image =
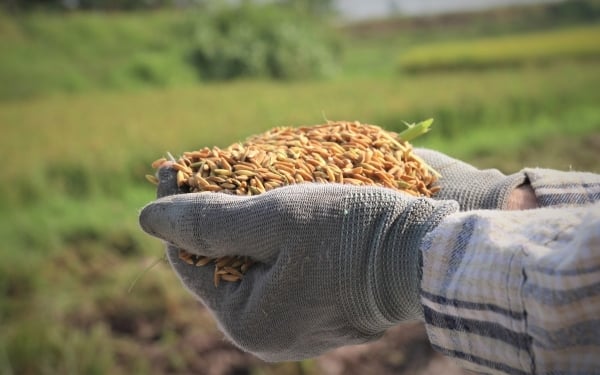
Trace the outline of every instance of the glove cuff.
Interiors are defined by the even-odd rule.
[[[480,209],[505,209],[507,205],[509,196],[516,187],[526,182],[526,176],[524,171],[507,176],[496,169],[480,170],[468,164],[435,151],[424,149],[414,149],[418,156],[422,158],[442,175],[438,183],[441,189],[434,198],[440,200],[456,200],[460,205],[461,211],[466,211]]]
[[[461,211],[465,211],[481,209],[505,209],[508,203],[509,197],[513,190],[527,181],[526,173],[520,172],[507,176],[495,169],[490,169],[481,171],[470,171],[460,174],[450,175],[452,174],[444,175],[441,189],[434,198],[441,200],[454,200],[459,203]]]
[[[420,301],[421,257],[420,245],[425,234],[432,230],[448,215],[459,210],[457,202],[451,201],[437,201],[426,198],[409,198],[401,194],[389,193],[369,193],[351,196],[352,204],[348,204],[347,217],[354,218],[343,223],[339,265],[344,265],[340,270],[340,296],[348,321],[358,330],[368,335],[377,335],[403,321],[424,319]],[[371,251],[353,251],[366,248]]]
[[[527,176],[522,171],[508,176],[498,181],[490,187],[487,193],[483,196],[481,200],[476,206],[482,209],[499,209],[503,210],[507,207],[510,195],[517,187],[527,182]]]
[[[420,300],[420,284],[422,276],[422,260],[421,243],[426,234],[436,228],[444,218],[453,213],[459,211],[459,204],[454,201],[437,201],[422,198],[415,201],[406,215],[405,225],[396,229],[398,240],[386,249],[388,254],[381,264],[381,273],[389,276],[382,278],[377,290],[383,303],[380,308],[390,327],[403,321],[412,320],[424,320],[423,309]]]

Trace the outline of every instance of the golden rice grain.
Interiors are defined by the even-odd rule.
[[[156,169],[160,167],[165,163],[167,162],[167,159],[163,157],[156,160],[151,164],[152,168]]]
[[[422,160],[413,153],[412,146],[395,133],[386,131],[374,125],[340,121],[314,126],[297,128],[285,127],[277,128],[249,138],[243,143],[236,143],[225,149],[215,147],[186,152],[170,166],[177,171],[177,186],[190,192],[200,192],[209,191],[240,195],[256,195],[285,185],[308,182],[379,186],[395,189],[412,195],[430,197],[439,190],[439,186],[433,186],[437,178],[436,173]],[[179,250],[179,258],[191,265],[202,266],[215,262],[214,283],[217,287],[220,281],[239,281],[254,262],[246,257],[223,257],[216,259],[194,255],[184,250]],[[160,168],[168,161],[165,157],[152,162],[152,168]],[[146,177],[149,181],[156,184],[156,178]]]
[[[241,276],[237,276],[232,274],[224,274],[220,275],[220,277],[221,279],[229,282],[236,282],[241,280]],[[218,286],[217,284],[216,286]]]
[[[195,266],[204,266],[208,264],[214,260],[208,257],[200,256],[198,260],[195,262]],[[180,257],[182,252],[180,250]]]
[[[158,178],[154,175],[146,174],[145,176],[146,180],[147,180],[151,183],[158,186],[159,182]]]

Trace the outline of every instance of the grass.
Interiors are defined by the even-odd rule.
[[[245,81],[192,88],[171,88],[138,92],[89,93],[81,96],[65,95],[0,103],[0,124],[3,134],[0,158],[11,161],[2,165],[3,183],[0,187],[0,236],[6,249],[0,252],[0,294],[6,296],[0,303],[0,329],[7,333],[0,338],[0,371],[7,373],[160,373],[172,368],[191,372],[195,357],[185,345],[194,335],[220,340],[210,317],[199,314],[196,306],[164,263],[155,267],[138,281],[130,294],[126,292],[134,278],[162,254],[162,245],[142,233],[137,226],[137,211],[155,195],[143,175],[151,171],[149,163],[167,150],[174,154],[203,146],[226,145],[274,126],[321,123],[324,118],[358,120],[374,123],[401,132],[404,123],[435,117],[433,130],[416,141],[416,145],[434,148],[478,165],[513,172],[525,165],[597,170],[600,115],[598,108],[600,72],[596,64],[581,62],[530,69],[439,73],[427,75],[284,84],[260,81]],[[250,361],[245,365],[275,372],[271,366]],[[551,156],[560,149],[561,157]]]
[[[436,122],[432,132],[425,137],[425,141],[436,142],[445,152],[469,154],[464,147],[453,146],[465,135],[479,132],[500,134],[540,134],[536,122],[545,133],[588,131],[597,125],[591,118],[580,122],[561,118],[567,113],[593,113],[599,98],[596,88],[600,82],[600,71],[595,63],[579,63],[516,71],[502,70],[486,73],[464,72],[389,79],[367,78],[343,81],[283,84],[261,81],[242,81],[224,85],[216,84],[195,88],[176,88],[135,93],[98,93],[81,96],[65,96],[0,103],[0,122],[3,133],[3,146],[0,150],[0,157],[8,161],[19,155],[19,163],[4,164],[4,177],[20,188],[3,192],[2,203],[35,201],[38,195],[42,198],[49,191],[75,199],[120,192],[122,184],[130,184],[142,179],[149,161],[167,151],[175,153],[207,145],[226,145],[272,127],[282,125],[297,125],[322,122],[325,118],[355,120],[377,123],[393,130],[402,130],[404,121],[414,121],[434,117]],[[485,145],[492,151],[503,149],[505,144]],[[470,142],[473,150],[477,149],[477,142]],[[518,148],[518,138],[510,141]],[[105,178],[113,174],[115,179]]]
[[[436,118],[433,130],[417,141],[417,145],[429,146],[458,157],[476,161],[476,157],[523,149],[531,142],[561,135],[577,138],[600,130],[600,113],[596,105],[600,98],[596,88],[600,83],[600,72],[594,63],[578,63],[528,70],[510,71],[445,73],[392,79],[366,78],[343,81],[284,84],[260,81],[249,81],[195,88],[173,88],[157,91],[88,94],[83,96],[65,96],[0,103],[0,124],[3,134],[0,159],[19,161],[3,164],[3,176],[8,183],[0,185],[0,205],[9,214],[0,216],[0,233],[9,243],[40,252],[63,248],[65,239],[81,233],[107,240],[128,233],[139,248],[156,247],[137,231],[131,219],[137,209],[152,198],[152,188],[144,181],[144,174],[150,172],[149,163],[167,151],[177,154],[185,150],[214,145],[224,146],[275,126],[313,124],[329,119],[357,120],[378,124],[396,132],[404,129],[403,121],[413,122],[430,117]],[[565,159],[565,164],[555,167],[577,166],[578,161]],[[499,168],[506,169],[499,158]]]
[[[132,89],[153,86],[166,86],[197,81],[196,72],[186,60],[186,52],[193,40],[189,36],[192,15],[174,12],[149,12],[142,17],[134,14],[72,13],[8,15],[0,12],[0,51],[4,52],[0,63],[0,99],[15,99],[64,92],[80,92],[95,89]]]
[[[168,10],[139,13],[100,12],[32,13],[9,14],[0,10],[0,97],[0,101],[15,100],[66,93],[83,93],[91,91],[139,91],[150,88],[194,86],[203,83],[202,74],[193,60],[203,33],[201,26],[207,24],[205,12]],[[566,26],[579,22],[592,25],[599,13],[598,8],[591,0],[537,6],[502,9],[480,13],[412,19],[400,18],[388,22],[383,20],[337,28],[341,36],[356,35],[341,46],[342,61],[337,70],[337,79],[360,77],[387,76],[397,70],[398,54],[406,58],[407,69],[427,69],[431,56],[437,61],[439,53],[445,59],[459,58],[451,64],[478,64],[479,58],[485,63],[505,63],[506,56],[500,54],[488,43],[501,43],[500,48],[519,46],[527,53],[535,52],[555,57],[554,53],[580,54],[597,53],[597,28],[566,29],[561,32],[539,32],[530,36],[492,37],[507,33],[507,27],[530,31],[545,30],[556,24]],[[473,60],[462,52],[457,57],[452,55],[464,49],[471,51],[475,48],[482,51]],[[459,41],[465,37],[476,39],[465,46]],[[554,52],[552,45],[557,38],[561,39],[559,49]],[[273,22],[266,13],[260,20],[267,24]],[[241,46],[232,46],[225,53],[234,53]],[[476,40],[480,34],[486,35],[486,39]],[[335,75],[335,69],[327,69],[331,74]]]
[[[502,66],[545,64],[559,60],[588,59],[600,59],[600,44],[596,42],[600,37],[600,25],[591,26],[575,27],[523,34],[479,38],[463,41],[454,41],[416,46],[403,53],[399,59],[399,69],[412,72],[453,69],[479,69]]]
[[[212,358],[208,348],[232,350],[218,333],[211,317],[192,300],[164,262],[149,270],[128,293],[131,282],[162,254],[162,244],[141,233],[137,225],[137,211],[155,195],[143,176],[151,171],[150,162],[168,151],[174,154],[204,146],[224,146],[275,126],[313,124],[329,119],[361,120],[401,132],[404,123],[435,117],[432,131],[415,141],[416,145],[431,147],[481,167],[496,167],[511,173],[525,165],[597,171],[600,146],[600,69],[595,61],[564,61],[544,66],[490,69],[482,71],[440,71],[416,75],[393,72],[394,61],[383,58],[397,54],[410,43],[408,37],[389,35],[384,39],[349,43],[340,77],[334,80],[283,83],[260,80],[243,80],[192,86],[182,81],[135,90],[126,89],[96,90],[94,84],[73,93],[56,91],[42,79],[38,93],[0,101],[0,157],[3,161],[0,188],[0,238],[4,239],[0,259],[0,374],[100,373],[183,373],[203,370],[203,358]],[[102,32],[96,38],[105,39],[106,69],[99,78],[120,64],[114,60],[118,48],[151,49],[141,35],[150,31],[132,15],[114,15],[122,23],[123,47]],[[295,364],[268,365],[246,356],[238,362],[240,368],[251,367],[255,373],[300,373]],[[22,54],[30,40],[10,23],[0,22],[1,33]],[[94,15],[80,26],[82,35],[69,36],[82,45],[86,31],[91,34],[102,29],[103,15]],[[84,60],[74,56],[73,64],[88,80]],[[318,373],[318,367],[309,362],[301,365],[307,373]],[[148,22],[172,17],[164,14],[149,14]],[[66,49],[93,48],[83,45],[75,48],[69,40]],[[8,77],[5,69],[0,61],[0,77]],[[57,82],[64,80],[63,70],[57,70]],[[91,50],[78,56],[98,56]]]
[[[334,65],[336,40],[325,35],[327,23],[300,13],[266,5],[245,6],[240,12],[224,11],[229,7],[219,4],[212,7],[182,10],[175,9],[142,13],[128,12],[68,12],[44,13],[40,12],[11,14],[0,12],[0,52],[4,56],[0,61],[0,100],[15,100],[59,93],[77,93],[102,90],[108,91],[139,90],[150,87],[192,86],[211,79],[231,78],[243,73],[259,76],[274,76],[288,79],[327,75]],[[294,57],[296,49],[303,51]]]

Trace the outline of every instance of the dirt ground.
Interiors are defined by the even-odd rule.
[[[423,324],[418,323],[402,324],[390,330],[380,339],[368,344],[343,347],[327,353],[311,361],[305,362],[270,364],[262,361],[251,355],[241,352],[221,336],[216,334],[196,336],[188,336],[185,342],[180,345],[195,353],[187,358],[185,369],[163,368],[164,372],[172,374],[187,373],[214,375],[334,375],[362,375],[367,374],[390,375],[434,375],[438,374],[451,375],[464,375],[472,373],[463,370],[450,359],[434,351],[429,344]]]
[[[423,323],[407,323],[390,329],[380,340],[367,344],[345,347],[335,350],[320,357],[317,362],[322,374],[333,375],[350,375],[369,374],[392,375],[407,374],[434,375],[439,374],[450,375],[469,374],[450,359],[434,351],[428,341]]]

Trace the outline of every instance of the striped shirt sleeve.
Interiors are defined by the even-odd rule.
[[[600,374],[600,175],[558,172],[536,169],[525,171],[542,208],[524,211],[475,211],[458,213],[450,216],[424,240],[423,248],[422,302],[428,336],[435,349],[455,359],[466,368],[478,372],[494,374]]]

